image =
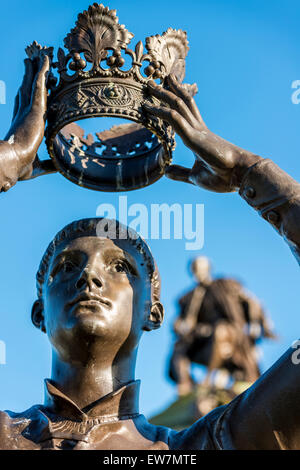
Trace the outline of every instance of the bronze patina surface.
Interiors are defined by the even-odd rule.
[[[4,141],[0,141],[0,192],[9,190],[17,181],[30,179],[44,174],[56,172],[52,160],[40,161],[37,155],[37,151],[43,139],[47,107],[47,97],[46,82],[50,64],[51,50],[47,49],[40,49],[38,53],[30,59],[25,59],[25,72],[23,81],[15,100],[12,122]]]
[[[245,392],[225,406],[218,408],[181,432],[150,424],[139,412],[137,405],[138,387],[134,373],[139,342],[143,332],[159,328],[163,318],[163,307],[159,300],[160,284],[157,269],[149,249],[142,239],[130,236],[125,239],[110,235],[110,222],[99,219],[87,219],[70,224],[58,234],[45,253],[38,274],[38,297],[32,309],[33,324],[47,335],[52,346],[52,377],[46,384],[45,402],[21,413],[6,411],[0,412],[0,449],[7,449],[281,449],[300,449],[300,369],[293,359],[295,351],[292,347]],[[149,92],[168,106],[147,106],[147,112],[170,123],[197,157],[192,169],[171,166],[167,173],[169,177],[217,192],[239,191],[241,197],[282,235],[300,261],[300,185],[270,160],[262,158],[225,141],[207,128],[194,101],[173,75],[168,78],[169,91],[150,83]],[[39,165],[36,153],[43,136],[46,107],[46,75],[49,68],[48,55],[40,49],[35,59],[26,61],[26,75],[18,96],[12,125],[6,139],[0,142],[0,187],[3,192],[9,190],[16,182],[52,170]]]
[[[148,116],[142,107],[145,102],[160,104],[158,100],[149,94],[147,84],[150,79],[155,79],[164,85],[166,76],[172,72],[181,83],[185,74],[185,60],[188,50],[188,43],[185,31],[170,28],[163,34],[145,38],[145,47],[140,40],[133,51],[128,47],[134,35],[119,23],[115,10],[110,10],[102,5],[95,4],[79,15],[75,26],[64,40],[65,52],[61,47],[58,51],[57,61],[53,63],[53,70],[57,71],[59,79],[57,84],[53,73],[50,88],[48,112],[48,124],[46,133],[48,150],[57,169],[72,182],[91,189],[106,191],[127,191],[150,185],[163,176],[166,167],[170,164],[175,143],[173,127],[155,116]],[[63,129],[66,125],[82,119],[93,118],[102,116],[122,118],[139,123],[142,131],[136,132],[137,126],[131,127],[133,136],[129,137],[129,127],[125,125],[125,130],[120,126],[114,129],[114,145],[108,147],[99,135],[96,145],[91,146],[76,136],[66,140]],[[124,132],[132,145],[124,147]],[[192,93],[196,92],[195,86],[184,85]],[[126,57],[130,64],[125,63]]]

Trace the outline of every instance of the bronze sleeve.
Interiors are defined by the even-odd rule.
[[[261,216],[271,224],[288,243],[299,264],[300,262],[300,184],[281,169],[271,159],[264,159],[249,168],[242,181],[239,193],[244,200],[256,210],[258,211]]]

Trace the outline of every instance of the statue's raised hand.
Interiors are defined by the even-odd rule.
[[[166,174],[169,178],[194,184],[215,192],[230,192],[238,189],[242,177],[246,170],[261,158],[226,141],[210,131],[205,124],[194,100],[185,87],[178,82],[172,74],[167,80],[169,91],[163,88],[151,80],[148,84],[149,93],[159,99],[162,104],[155,106],[144,104],[147,112],[168,122],[182,139],[186,146],[194,152],[196,160],[192,168],[190,169],[177,165],[172,165],[167,169]]]
[[[25,72],[23,81],[16,98],[12,123],[9,131],[4,141],[0,141],[0,191],[6,191],[12,187],[19,180],[29,179],[42,174],[54,171],[52,164],[48,161],[44,162],[40,162],[37,156],[37,151],[42,141],[44,134],[46,110],[47,108],[47,95],[46,82],[50,64],[50,60],[47,54],[42,49],[38,56],[33,59],[25,59]]]

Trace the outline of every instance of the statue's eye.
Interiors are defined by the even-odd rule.
[[[110,268],[114,272],[130,274],[134,275],[136,274],[134,269],[127,261],[123,260],[115,260],[115,261],[111,263]]]
[[[116,272],[129,272],[129,270],[128,266],[125,262],[119,261],[114,264],[114,269],[115,267]]]
[[[75,266],[72,262],[68,261],[65,261],[63,264],[62,268],[63,272],[68,273],[72,272],[73,270],[74,272]]]

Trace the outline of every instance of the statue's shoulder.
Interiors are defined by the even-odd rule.
[[[0,410],[0,437],[1,435],[1,431],[3,427],[4,426],[5,426],[10,419],[10,417],[8,411],[4,411]]]
[[[198,420],[190,427],[178,432],[172,436],[172,441],[170,447],[171,449],[198,450],[210,450],[223,449],[223,444],[221,441],[221,435],[220,433],[223,428],[226,417],[229,411],[228,404],[217,408]],[[222,434],[225,433],[223,429]]]
[[[220,442],[220,428],[228,409],[227,405],[214,409],[213,411],[197,421],[191,426],[181,431],[177,431],[167,427],[153,424],[148,422],[145,417],[141,415],[134,422],[136,429],[145,437],[150,441],[156,443],[157,449],[184,450],[210,450],[221,449],[222,445]]]
[[[187,291],[178,299],[178,303],[182,306],[184,306],[190,302],[194,292],[196,288],[196,287],[193,288]]]
[[[40,409],[39,405],[36,405],[22,412],[15,412],[8,410],[0,411],[0,449],[10,449],[14,448],[14,444],[19,449],[19,440],[23,439],[22,433],[29,426],[31,422],[37,418]]]
[[[34,419],[41,409],[43,407],[40,405],[33,405],[33,406],[24,411],[18,412],[16,412],[9,410],[0,411],[0,421],[1,419],[8,420],[6,419],[13,420],[20,420],[24,419],[25,420],[29,420]]]

